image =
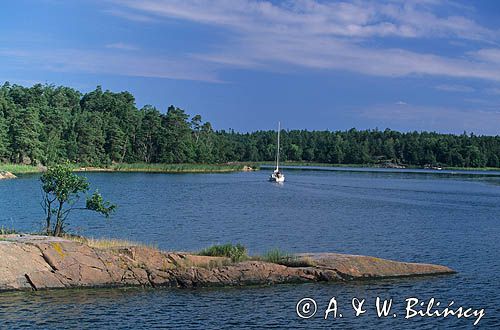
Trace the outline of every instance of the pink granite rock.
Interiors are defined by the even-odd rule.
[[[177,252],[167,253],[152,248],[136,246],[104,249],[94,248],[73,240],[42,236],[20,235],[7,235],[0,238],[0,290],[32,290],[74,287],[133,286],[203,287],[208,286],[236,286],[266,284],[329,281],[345,281],[368,278],[378,278],[443,274],[455,273],[445,266],[400,262],[364,256],[335,254],[335,253],[299,254],[292,267],[256,260],[233,263],[226,257],[209,257]]]

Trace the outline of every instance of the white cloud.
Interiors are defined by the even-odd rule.
[[[210,2],[195,0],[147,0],[141,1],[123,0],[114,2],[117,11],[122,9],[159,20],[185,20],[200,24],[214,25],[230,33],[228,39],[211,48],[219,50],[208,53],[191,54],[191,59],[214,63],[227,67],[257,67],[272,70],[281,70],[288,65],[299,66],[308,68],[346,70],[378,76],[436,75],[464,78],[475,78],[500,81],[500,49],[489,46],[498,43],[499,31],[489,29],[462,15],[469,9],[440,1],[410,2],[389,1],[384,3],[376,1],[330,2],[311,0],[292,0],[280,2],[249,0],[221,0]],[[396,47],[387,48],[372,42],[376,38],[393,37],[403,39],[426,38],[445,38],[455,40],[467,40],[482,44],[487,43],[489,47],[457,57],[418,52]]]
[[[469,54],[478,58],[484,61],[490,62],[493,63],[500,64],[500,49],[494,49],[488,48],[490,49],[481,49],[475,52],[470,52]]]
[[[488,40],[498,37],[498,32],[490,30],[461,15],[438,16],[432,11],[441,1],[418,2],[414,1],[389,1],[384,3],[380,1],[327,2],[312,0],[292,0],[279,3],[267,1],[247,0],[219,0],[210,2],[195,0],[145,0],[141,1],[121,0],[114,3],[118,6],[125,7],[143,14],[188,20],[200,23],[217,25],[244,30],[271,30],[281,27],[288,30],[300,30],[318,34],[354,37],[389,36],[410,37],[447,37],[452,36],[465,39]],[[461,7],[457,13],[464,12]]]
[[[218,39],[209,40],[211,51],[195,53],[183,53],[179,48],[176,55],[168,56],[149,54],[147,50],[122,42],[107,44],[105,50],[52,49],[48,51],[28,51],[21,49],[0,49],[0,56],[10,57],[10,61],[27,66],[34,63],[51,70],[104,73],[125,75],[197,80],[219,82],[221,71],[225,68],[255,68],[262,70],[283,72],[296,67],[321,70],[344,70],[369,75],[389,77],[432,75],[462,78],[477,78],[500,82],[500,48],[494,48],[499,39],[499,31],[489,29],[464,16],[471,9],[456,4],[438,0],[416,1],[354,1],[350,2],[309,0],[289,0],[278,2],[251,0],[216,0],[212,1],[190,0],[111,0],[104,5],[106,13],[139,23],[185,20],[194,23],[214,26],[227,33],[218,34]],[[465,41],[469,44],[473,44],[476,50],[454,56],[441,53],[419,52],[405,48],[409,40],[442,38],[448,41]],[[440,85],[437,89],[450,91],[458,86]],[[387,47],[383,41],[384,37],[391,37],[391,47]],[[162,24],[156,24],[158,30]]]
[[[135,13],[118,9],[114,8],[116,9],[109,9],[102,11],[105,13],[109,14],[129,20],[141,23],[146,22],[153,22],[157,21],[153,18],[147,15]]]
[[[106,48],[124,50],[138,50],[139,48],[133,45],[121,42],[116,42],[118,43],[113,43],[105,45]]]

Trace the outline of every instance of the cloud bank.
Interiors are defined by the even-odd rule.
[[[462,15],[472,9],[444,1],[371,1],[338,2],[311,0],[293,0],[278,2],[250,0],[225,0],[211,1],[189,0],[153,0],[137,1],[125,0],[113,2],[116,10],[125,11],[154,20],[179,20],[214,26],[228,32],[228,39],[223,43],[214,45],[216,52],[191,54],[193,59],[220,64],[224,67],[267,68],[271,70],[286,70],[288,65],[323,70],[345,70],[370,75],[392,77],[415,75],[433,75],[463,78],[473,78],[500,81],[500,49],[496,47],[500,35],[499,31],[489,29]],[[445,43],[450,40],[464,40],[476,45],[477,49],[457,56],[448,56],[438,53],[411,51],[411,42],[418,39],[438,39]],[[398,46],[384,47],[382,42],[377,41],[391,38]]]

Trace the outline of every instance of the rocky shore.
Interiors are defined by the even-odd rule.
[[[72,240],[52,237],[25,235],[0,235],[0,291],[53,289],[59,288],[132,286],[161,287],[177,287],[186,288],[216,286],[235,286],[330,281],[349,281],[359,279],[451,274],[453,270],[445,266],[400,262],[364,256],[327,253],[297,255],[298,265],[292,267],[256,260],[233,263],[230,259],[222,257],[210,257],[178,252],[163,252],[156,249],[140,246],[128,246],[108,248],[97,248]]]
[[[13,179],[17,177],[13,174],[9,172],[5,171],[0,171],[0,180],[5,179]]]

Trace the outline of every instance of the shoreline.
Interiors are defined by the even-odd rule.
[[[139,168],[121,169],[123,168],[91,167],[81,167],[74,170],[76,172],[100,172],[123,173],[131,172],[142,173],[163,173],[167,174],[172,173],[183,173],[187,174],[208,173],[225,173],[242,172],[255,171],[258,169],[250,168],[252,169],[240,168],[235,169],[231,168],[211,169],[205,169],[201,168],[197,169],[192,169],[188,168],[182,169],[171,169]]]
[[[35,235],[12,234],[0,236],[0,259],[6,261],[0,264],[0,291],[33,291],[49,289],[110,287],[172,287],[183,288],[244,286],[315,282],[347,282],[361,280],[455,274],[455,271],[445,266],[417,263],[402,262],[365,256],[331,253],[313,253],[295,254],[297,261],[292,265],[286,265],[265,261],[256,257],[242,261],[233,261],[227,257],[205,256],[194,253],[161,251],[150,247],[136,245],[105,247],[98,247],[70,239]]]
[[[428,168],[421,166],[407,165],[403,168],[391,167],[385,167],[380,165],[368,163],[369,164],[337,164],[323,163],[307,162],[286,161],[279,163],[283,166],[296,167],[321,167],[344,168],[355,168],[370,169],[374,169],[413,170],[431,170],[437,172],[441,171],[433,168]],[[500,168],[488,167],[451,167],[443,166],[441,170],[445,170],[472,171],[500,171]],[[262,162],[250,162],[253,164],[257,164],[261,166],[276,166],[273,162],[264,161]]]
[[[241,163],[219,164],[139,164],[115,164],[107,166],[81,166],[77,164],[72,165],[75,172],[113,172],[120,173],[131,172],[154,173],[221,173],[244,172],[256,171],[260,169],[257,164]],[[15,175],[24,174],[34,174],[41,173],[47,169],[43,166],[38,166],[14,164],[0,164],[0,172],[7,172]]]
[[[128,172],[149,173],[183,173],[187,174],[192,173],[228,173],[258,171],[262,168],[265,169],[275,166],[272,162],[241,162],[236,163],[216,164],[143,164],[139,163],[125,164],[115,164],[107,166],[81,166],[75,163],[74,168],[74,172],[107,172],[124,173]],[[298,170],[330,170],[329,168],[348,171],[385,171],[418,173],[433,174],[450,174],[451,171],[459,171],[452,174],[476,174],[471,172],[478,172],[486,174],[493,172],[500,172],[500,168],[443,167],[441,170],[414,166],[408,166],[404,168],[393,168],[380,166],[376,166],[371,164],[334,164],[302,162],[282,162],[281,166],[285,169]],[[0,172],[9,173],[13,175],[42,173],[46,168],[43,166],[38,166],[14,164],[0,164]]]
[[[14,174],[8,171],[0,171],[0,180],[5,180],[17,178]]]

